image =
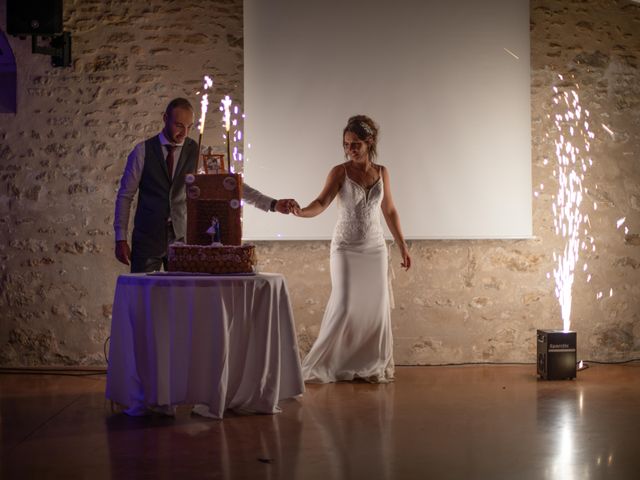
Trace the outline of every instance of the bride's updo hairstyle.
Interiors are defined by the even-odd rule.
[[[379,127],[372,119],[365,115],[357,115],[349,118],[346,126],[343,131],[343,140],[345,135],[348,131],[354,134],[361,140],[368,144],[368,151],[370,160],[373,161],[377,156],[377,144],[379,131]],[[370,143],[366,141],[370,139]]]

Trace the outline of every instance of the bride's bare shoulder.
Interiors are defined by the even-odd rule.
[[[330,176],[343,177],[345,174],[345,170],[347,162],[333,166],[330,172]]]
[[[375,166],[376,167],[378,171],[381,175],[388,171],[387,167],[381,164],[376,163]]]

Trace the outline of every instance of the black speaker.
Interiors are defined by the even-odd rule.
[[[7,31],[10,35],[19,36],[44,35],[52,35],[62,33],[63,29],[63,0],[7,0]]]

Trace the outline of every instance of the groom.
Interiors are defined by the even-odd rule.
[[[185,174],[195,171],[198,159],[198,144],[187,136],[194,123],[194,110],[189,101],[183,98],[176,98],[169,103],[163,115],[164,127],[159,134],[136,145],[128,158],[116,198],[114,223],[115,237],[115,256],[122,264],[131,265],[131,273],[160,270],[161,265],[166,271],[168,245],[176,241],[184,241],[186,234],[186,197]],[[292,199],[274,199],[244,184],[243,200],[264,211],[276,211],[287,215],[299,205]],[[137,192],[138,202],[135,214],[131,249],[128,242],[128,228],[131,206]]]

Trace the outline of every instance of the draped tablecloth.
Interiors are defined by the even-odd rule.
[[[280,400],[300,395],[304,390],[292,311],[284,278],[278,274],[263,273],[249,276],[186,276],[135,274],[122,275],[118,277],[113,308],[106,397],[135,411],[147,407],[187,404],[207,404],[213,417],[222,418],[226,409],[260,413],[278,413]]]

